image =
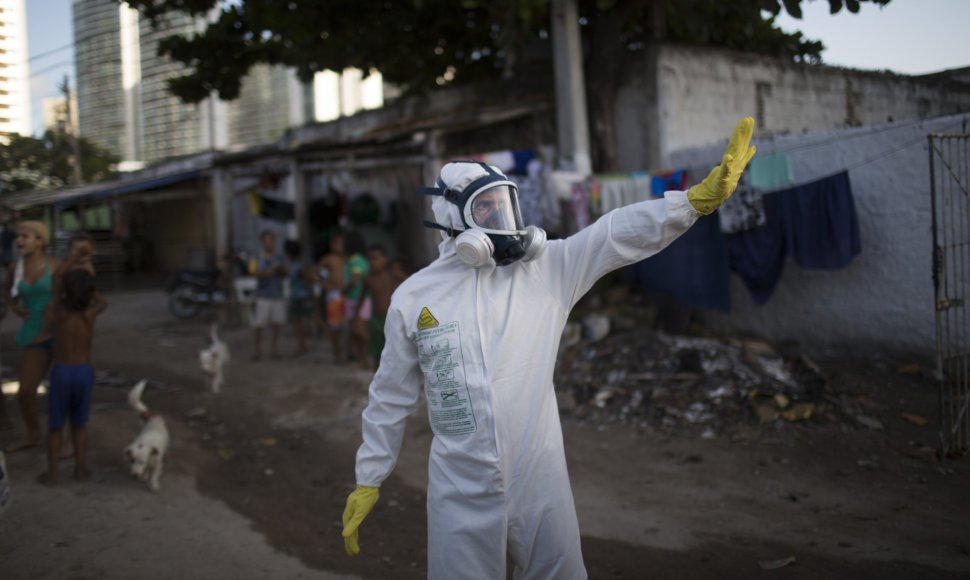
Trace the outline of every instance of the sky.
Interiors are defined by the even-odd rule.
[[[806,37],[823,41],[826,47],[822,57],[824,63],[860,69],[889,70],[904,74],[922,74],[946,69],[970,66],[970,0],[893,0],[883,7],[864,2],[858,15],[844,10],[835,15],[830,15],[828,2],[821,0],[802,2],[803,19],[797,20],[785,14],[775,21],[785,31],[801,30]]]
[[[889,70],[904,74],[922,74],[952,68],[970,66],[970,34],[966,33],[970,19],[970,0],[893,0],[882,9],[865,2],[857,15],[844,10],[833,16],[828,13],[828,3],[824,0],[807,0],[802,2],[803,17],[800,21],[783,14],[776,22],[786,31],[800,30],[811,39],[822,40],[826,47],[822,57],[827,64],[870,70]],[[28,28],[28,50],[30,61],[33,125],[35,134],[43,133],[41,101],[47,97],[59,97],[58,84],[66,74],[74,87],[73,47],[73,30],[71,14],[71,0],[26,0]]]
[[[71,0],[25,0],[27,15],[28,54],[30,73],[31,109],[33,120],[32,124],[35,135],[43,134],[42,111],[41,104],[44,98],[62,96],[57,86],[67,74],[72,90],[74,86],[74,78],[73,28],[71,10]]]

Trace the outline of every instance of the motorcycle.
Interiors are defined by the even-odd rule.
[[[231,295],[223,283],[223,272],[218,269],[205,270],[185,269],[180,269],[175,274],[168,288],[168,304],[170,312],[176,317],[182,319],[190,319],[199,315],[203,309],[207,307],[224,305],[230,303]],[[237,279],[246,271],[247,257],[243,252],[236,252],[229,258],[230,267],[236,269]]]

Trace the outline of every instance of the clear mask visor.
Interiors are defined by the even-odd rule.
[[[467,222],[477,228],[489,233],[514,235],[520,233],[523,229],[521,216],[518,206],[517,192],[514,187],[507,184],[496,184],[472,195],[467,202],[465,210],[465,217]]]

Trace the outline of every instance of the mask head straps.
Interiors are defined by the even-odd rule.
[[[434,187],[423,186],[418,188],[418,193],[425,195],[435,195],[444,197],[445,199],[461,208],[462,204],[462,192],[475,192],[480,181],[491,181],[497,178],[504,180],[507,178],[492,169],[488,164],[475,160],[455,160],[450,163],[470,163],[480,166],[487,174],[476,179],[467,185],[460,191],[455,189],[449,188],[439,176],[437,179]]]
[[[433,222],[427,220],[423,220],[422,224],[426,227],[433,229],[437,229],[445,232],[451,237],[456,237],[464,231],[467,230],[459,230],[452,228]]]

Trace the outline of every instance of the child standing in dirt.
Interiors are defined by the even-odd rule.
[[[342,347],[345,317],[345,303],[343,293],[345,277],[346,257],[344,251],[344,235],[338,232],[332,236],[329,243],[330,251],[319,260],[317,266],[320,273],[321,299],[319,306],[318,323],[327,333],[331,342],[334,362],[342,361],[343,351]]]
[[[250,274],[257,277],[257,284],[255,305],[252,321],[254,331],[253,352],[249,360],[256,361],[261,358],[261,340],[263,327],[269,326],[271,330],[270,358],[279,358],[278,342],[281,329],[286,322],[287,313],[283,290],[283,281],[288,272],[285,260],[276,250],[276,233],[265,229],[260,236],[260,254],[252,259],[249,266]]]
[[[70,419],[75,459],[74,477],[80,481],[90,476],[86,466],[86,430],[94,381],[94,370],[91,364],[91,355],[95,318],[106,309],[106,303],[96,291],[94,277],[87,269],[79,268],[66,271],[62,281],[62,289],[54,299],[54,324],[53,365],[51,369],[48,418],[48,471],[38,476],[38,482],[50,486],[56,485],[58,477],[58,463],[61,456],[62,430],[66,421]]]
[[[404,280],[406,275],[398,262],[390,263],[382,246],[374,245],[367,250],[367,257],[370,267],[370,273],[365,280],[366,295],[371,302],[371,317],[367,324],[368,331],[367,352],[375,369],[379,364],[385,341],[384,332],[384,326],[392,295],[394,291]]]
[[[309,267],[302,261],[300,243],[294,240],[286,240],[284,244],[284,252],[288,261],[289,281],[288,314],[298,346],[292,355],[296,358],[307,353],[304,322],[313,312],[313,304],[309,288],[312,284],[312,278],[309,274]]]

